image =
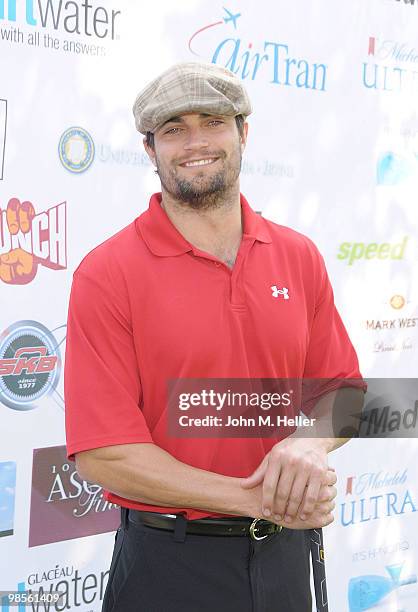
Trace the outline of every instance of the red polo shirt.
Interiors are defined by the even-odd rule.
[[[297,232],[269,221],[254,213],[242,195],[243,236],[234,267],[230,269],[215,257],[194,247],[175,228],[160,205],[162,194],[153,194],[148,210],[127,227],[89,253],[74,274],[68,319],[65,382],[67,444],[69,458],[80,451],[113,445],[153,442],[184,463],[226,475],[241,477],[251,474],[278,438],[241,438],[182,439],[170,436],[167,430],[167,380],[181,378],[360,378],[357,357],[334,305],[332,291],[321,255],[310,240]],[[200,518],[211,513],[185,509],[149,506],[106,493],[108,500],[128,507],[164,512],[184,510],[189,518]],[[281,290],[286,286],[288,298],[273,295],[272,285]]]

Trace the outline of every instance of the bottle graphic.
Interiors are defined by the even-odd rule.
[[[417,582],[417,576],[413,574],[402,580],[400,580],[403,564],[390,565],[385,568],[390,576],[390,578],[379,575],[367,575],[355,577],[350,579],[348,587],[349,612],[361,612],[368,609],[377,604],[391,592],[399,587]]]

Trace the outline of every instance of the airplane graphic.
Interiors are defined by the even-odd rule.
[[[235,30],[237,27],[236,23],[237,19],[241,16],[241,13],[238,13],[234,14],[224,7],[223,8],[224,10],[228,16],[227,17],[223,17],[224,22],[227,23],[231,21],[233,22],[234,28]]]
[[[241,15],[241,13],[233,13],[224,7],[223,8],[227,16],[222,17],[222,20],[211,23],[204,26],[193,33],[188,42],[189,49],[192,54],[198,57],[200,56],[192,47],[192,43],[195,38],[200,34],[205,31],[211,28],[221,25],[227,24],[228,22],[232,22],[235,30],[237,29],[236,21]]]

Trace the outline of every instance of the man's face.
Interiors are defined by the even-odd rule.
[[[154,135],[154,149],[146,146],[147,151],[155,165],[163,188],[178,201],[183,202],[196,209],[209,209],[223,204],[225,195],[238,184],[242,154],[246,139],[247,124],[244,124],[244,135],[241,139],[234,117],[216,116],[192,113],[174,117],[158,129]]]

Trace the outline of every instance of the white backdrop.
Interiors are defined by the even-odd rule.
[[[131,107],[136,94],[150,79],[175,61],[197,59],[226,65],[244,79],[254,106],[242,174],[242,190],[252,205],[266,217],[308,234],[324,254],[340,311],[359,355],[365,377],[416,377],[418,330],[417,244],[418,130],[418,3],[413,0],[304,0],[300,2],[232,0],[226,4],[196,0],[115,3],[111,0],[65,3],[59,0],[0,1],[0,282],[1,296],[0,323],[0,555],[7,562],[1,570],[0,590],[47,589],[58,584],[66,593],[65,606],[50,608],[99,612],[112,546],[111,530],[117,521],[117,510],[103,503],[100,490],[84,486],[65,460],[62,385],[66,311],[72,273],[87,251],[127,224],[148,206],[149,195],[160,187],[134,128]],[[373,603],[384,612],[413,612],[418,606],[417,567],[417,444],[415,440],[357,440],[331,454],[331,463],[337,468],[339,492],[335,523],[325,530],[330,611],[367,611]]]

